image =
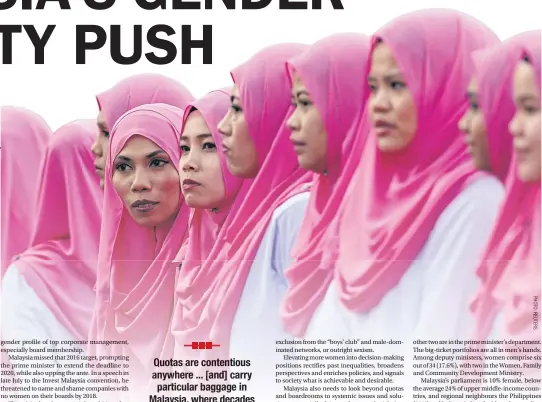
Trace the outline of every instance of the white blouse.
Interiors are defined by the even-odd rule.
[[[397,285],[386,294],[378,305],[366,313],[352,313],[342,306],[339,300],[335,281],[332,282],[324,299],[314,316],[306,334],[306,338],[328,338],[395,339],[407,342],[417,339],[463,339],[470,336],[473,326],[469,306],[479,285],[476,269],[492,230],[504,193],[504,186],[494,177],[483,177],[470,184],[443,212],[437,221],[423,249]]]
[[[303,220],[310,193],[305,191],[289,199],[275,210],[260,245],[249,273],[234,320],[231,332],[230,347],[230,356],[237,359],[251,359],[251,367],[252,379],[248,384],[251,392],[245,394],[260,397],[274,395],[275,371],[275,361],[277,357],[275,350],[276,340],[292,339],[283,328],[280,318],[280,308],[282,300],[288,286],[284,273],[291,261],[291,251]]]

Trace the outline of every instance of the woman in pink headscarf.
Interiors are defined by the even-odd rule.
[[[480,104],[481,111],[470,111],[472,117],[465,123],[465,128],[475,130],[487,132],[488,139],[490,144],[492,139],[510,142],[510,157],[506,164],[510,164],[512,158],[513,138],[509,130],[509,124],[516,110],[514,99],[512,82],[516,65],[515,61],[520,58],[525,44],[539,38],[540,32],[535,31],[520,34],[496,46],[474,53],[475,59],[481,67],[479,75],[480,83],[486,82],[485,91],[480,85],[473,101]],[[505,205],[510,203],[512,199],[518,197],[515,202],[520,202],[530,186],[517,179],[517,161],[514,161],[513,169],[507,179],[507,195],[487,250],[478,271],[483,283],[479,296],[476,302],[472,304],[472,309],[478,312],[476,331],[476,337],[482,339],[488,336],[497,310],[494,300],[491,296],[491,291],[485,292],[495,285],[495,281],[491,284],[487,283],[490,271],[494,273],[505,270],[505,266],[511,263],[517,247],[522,242],[510,241],[518,238],[506,236],[505,232],[510,224],[512,208]],[[515,220],[520,211],[526,211],[518,206],[517,210],[512,211]],[[478,123],[478,115],[483,113],[484,122]],[[477,109],[478,105],[471,105],[471,109]],[[479,98],[485,99],[485,103],[476,100]],[[486,125],[491,125],[491,130],[485,129]],[[502,214],[507,211],[508,217]],[[507,220],[506,229],[503,223]],[[494,275],[493,281],[498,278]]]
[[[106,171],[104,213],[100,242],[100,253],[97,283],[97,297],[90,337],[90,354],[102,356],[126,355],[129,359],[132,390],[137,393],[139,388],[148,386],[154,358],[160,356],[168,333],[172,311],[176,271],[171,263],[184,241],[188,223],[189,211],[183,203],[177,166],[180,158],[180,148],[179,141],[183,110],[164,104],[151,104],[137,107],[123,115],[117,122],[112,132]]]
[[[245,179],[217,243],[200,270],[200,275],[209,279],[206,288],[188,288],[179,298],[182,308],[182,319],[174,333],[178,350],[189,351],[183,346],[196,341],[209,341],[221,346],[206,350],[195,350],[194,354],[202,358],[212,356],[240,359],[253,358],[251,370],[254,374],[250,385],[254,391],[262,381],[275,381],[264,370],[274,370],[274,342],[284,336],[279,317],[279,304],[287,285],[283,273],[290,260],[290,251],[300,225],[308,199],[308,185],[311,179],[298,165],[284,123],[290,108],[290,90],[283,64],[290,58],[304,51],[307,47],[299,44],[280,44],[266,48],[232,71],[232,77],[235,83],[232,93],[230,110],[219,124],[219,130],[223,136],[223,149],[226,155],[228,170],[234,175]],[[263,362],[267,353],[272,360]]]
[[[48,125],[39,115],[24,108],[9,106],[2,106],[1,111],[1,195],[2,199],[1,206],[1,276],[3,277],[14,256],[24,251],[30,244],[35,215],[35,195],[37,191],[40,174],[39,168],[46,151],[47,143],[52,133]]]
[[[469,107],[459,122],[459,129],[466,134],[465,140],[476,168],[494,174],[502,183],[506,180],[512,156],[512,138],[509,133],[507,126],[514,112],[514,107],[509,80],[513,70],[509,63],[503,62],[503,55],[501,43],[474,52],[472,57],[475,65],[475,73],[467,88],[467,96]]]
[[[233,176],[227,169],[225,156],[222,150],[222,137],[218,132],[217,125],[229,109],[230,103],[231,89],[223,89],[211,92],[188,105],[185,111],[181,139],[181,156],[179,168],[182,192],[186,203],[192,210],[187,241],[176,257],[175,262],[180,265],[176,288],[176,306],[173,314],[172,333],[175,334],[178,328],[183,329],[183,307],[195,304],[194,296],[204,292],[208,289],[213,279],[206,276],[207,272],[202,268],[209,256],[213,254],[220,238],[225,222],[233,218],[229,213],[243,182],[241,178]],[[175,354],[183,356],[184,346],[175,350]],[[166,352],[165,356],[171,357]]]
[[[302,337],[315,311],[321,302],[333,277],[333,264],[329,261],[322,262],[325,234],[336,214],[352,175],[358,164],[366,137],[365,132],[356,139],[353,130],[363,113],[368,93],[366,79],[370,44],[369,37],[355,33],[344,33],[330,36],[312,45],[307,51],[288,62],[288,71],[292,85],[292,95],[296,109],[288,121],[288,126],[292,131],[291,140],[298,155],[300,167],[315,172],[308,207],[293,252],[294,262],[285,273],[289,286],[283,301],[281,316],[284,326],[288,332],[298,337]]]
[[[3,277],[11,263],[12,258],[25,250],[30,244],[35,217],[35,198],[39,182],[41,162],[45,154],[48,140],[52,134],[51,130],[42,117],[33,112],[23,108],[4,105],[1,109],[0,154],[0,181],[1,187],[0,218],[1,226],[0,239],[1,243],[0,256],[0,277],[3,283]],[[0,334],[8,349],[18,347],[9,343],[14,340]],[[1,362],[7,364],[9,359],[6,353],[2,352],[1,357]],[[3,307],[3,316],[6,313]]]
[[[109,144],[109,134],[116,121],[126,112],[138,106],[149,104],[162,103],[184,109],[187,104],[195,99],[187,88],[176,80],[157,74],[140,74],[123,79],[114,86],[96,97],[100,111],[97,118],[99,133],[92,147],[92,151],[95,156],[95,164],[96,172],[100,178],[102,189],[104,184],[104,173]]]
[[[540,299],[541,295],[540,226],[540,202],[541,154],[540,146],[541,122],[541,87],[540,83],[541,31],[534,31],[521,34],[509,40],[495,52],[495,59],[509,67],[511,77],[504,82],[510,84],[513,90],[511,96],[515,104],[515,113],[509,125],[514,147],[514,157],[507,185],[507,194],[484,259],[478,270],[482,286],[472,307],[476,317],[475,339],[480,340],[490,338],[532,342],[522,345],[533,352],[519,351],[522,355],[530,354],[532,358],[541,354],[534,350],[540,347]],[[530,365],[538,360],[533,359],[523,366],[523,371],[540,379],[540,369]]]
[[[213,91],[188,105],[184,113],[182,133],[180,141],[181,155],[179,168],[182,192],[187,206],[193,209],[191,219],[186,253],[182,259],[182,280],[188,280],[190,271],[187,265],[188,261],[199,266],[206,258],[212,247],[234,201],[243,181],[241,178],[233,176],[227,169],[226,160],[221,148],[222,144],[222,138],[217,129],[218,124],[227,112],[230,105],[231,89],[223,89]]]
[[[467,106],[465,96],[458,88],[466,88],[474,70],[470,56],[473,51],[498,43],[499,39],[492,31],[474,18],[453,10],[429,9],[414,12],[398,17],[374,34],[368,78],[371,94],[368,101],[368,119],[362,122],[361,131],[368,125],[370,131],[360,164],[346,195],[347,199],[341,211],[339,232],[340,239],[335,277],[306,335],[332,338],[339,336],[361,336],[365,339],[388,339],[395,336],[407,344],[412,339],[450,339],[467,335],[470,325],[464,314],[477,284],[475,268],[491,230],[503,193],[502,185],[496,178],[476,170],[457,125]]]
[[[96,276],[99,231],[101,216],[102,192],[93,169],[93,159],[89,148],[95,136],[95,122],[91,120],[82,120],[63,125],[50,139],[43,163],[37,203],[35,224],[30,247],[14,258],[13,263],[6,273],[2,285],[2,335],[5,339],[72,341],[86,342],[95,298],[94,287]]]
[[[211,252],[243,182],[241,178],[233,176],[227,169],[225,156],[221,149],[222,137],[218,132],[217,125],[227,112],[230,105],[231,89],[213,91],[188,105],[185,111],[181,139],[181,156],[179,168],[182,192],[186,203],[192,210],[188,239],[184,249],[177,256],[176,261],[182,264],[177,285],[180,298],[188,287],[208,287],[210,282],[199,275],[201,266]],[[182,307],[183,301],[177,305],[179,312],[174,314],[174,321],[180,322],[182,315]]]

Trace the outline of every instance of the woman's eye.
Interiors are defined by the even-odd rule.
[[[162,160],[157,159],[150,162],[152,163],[150,165],[153,167],[160,167],[165,165],[169,163],[169,162]]]
[[[539,112],[540,110],[540,108],[535,107],[531,106],[527,106],[526,108],[525,106],[525,111],[529,114],[534,114]]]
[[[181,145],[180,148],[183,153],[189,152],[190,150],[190,148],[189,147],[185,145]]]
[[[120,163],[115,166],[115,170],[123,172],[124,171],[128,168],[130,167],[128,165],[123,163]]]
[[[216,144],[212,143],[204,143],[203,145],[203,149],[216,149]]]

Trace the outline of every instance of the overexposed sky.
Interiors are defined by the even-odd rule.
[[[151,72],[168,75],[180,81],[190,89],[195,96],[200,96],[211,90],[231,84],[229,71],[263,47],[279,42],[301,42],[310,44],[323,37],[334,33],[354,31],[370,34],[391,19],[406,12],[429,7],[444,7],[457,9],[470,14],[487,24],[503,39],[524,31],[540,28],[541,0],[523,0],[492,2],[485,0],[412,0],[408,1],[388,0],[381,1],[343,0],[345,10],[333,11],[329,0],[322,0],[323,10],[278,10],[279,0],[274,0],[265,10],[227,10],[220,0],[213,0],[213,10],[162,10],[146,11],[139,8],[134,0],[119,0],[111,9],[104,11],[91,11],[82,0],[70,0],[72,10],[61,10],[55,1],[48,2],[45,10],[22,11],[20,3],[7,11],[0,11],[1,24],[34,24],[40,35],[48,24],[57,25],[45,49],[45,65],[34,65],[34,48],[24,32],[14,36],[13,65],[0,65],[0,105],[15,105],[27,107],[41,114],[54,130],[74,119],[95,117],[98,112],[95,95],[112,86],[120,79],[136,73]],[[87,65],[75,65],[75,26],[81,24],[102,25],[108,32],[110,24],[122,25],[122,50],[125,55],[133,51],[133,25],[143,24],[144,52],[154,51],[146,42],[145,34],[148,28],[157,24],[168,24],[178,33],[168,38],[178,46],[177,61],[165,66],[152,65],[145,58],[131,66],[116,65],[110,58],[109,39],[104,48],[87,53]],[[213,65],[202,65],[202,50],[193,50],[191,65],[182,65],[180,56],[181,40],[180,35],[181,25],[191,24],[193,38],[200,38],[203,24],[213,24]]]

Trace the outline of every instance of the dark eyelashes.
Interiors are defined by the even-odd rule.
[[[153,159],[149,164],[149,166],[154,167],[162,167],[170,163],[170,161],[162,159]],[[122,162],[115,165],[115,170],[122,172],[126,171],[126,169],[131,167],[127,164]]]
[[[295,109],[296,108],[300,105],[304,107],[307,107],[312,105],[312,102],[308,101],[304,101],[298,100],[300,101],[292,101],[292,105]]]
[[[215,143],[209,142],[207,142],[203,144],[202,148],[205,149],[216,149],[217,147]],[[183,153],[190,152],[190,147],[186,145],[181,145],[180,148]]]

